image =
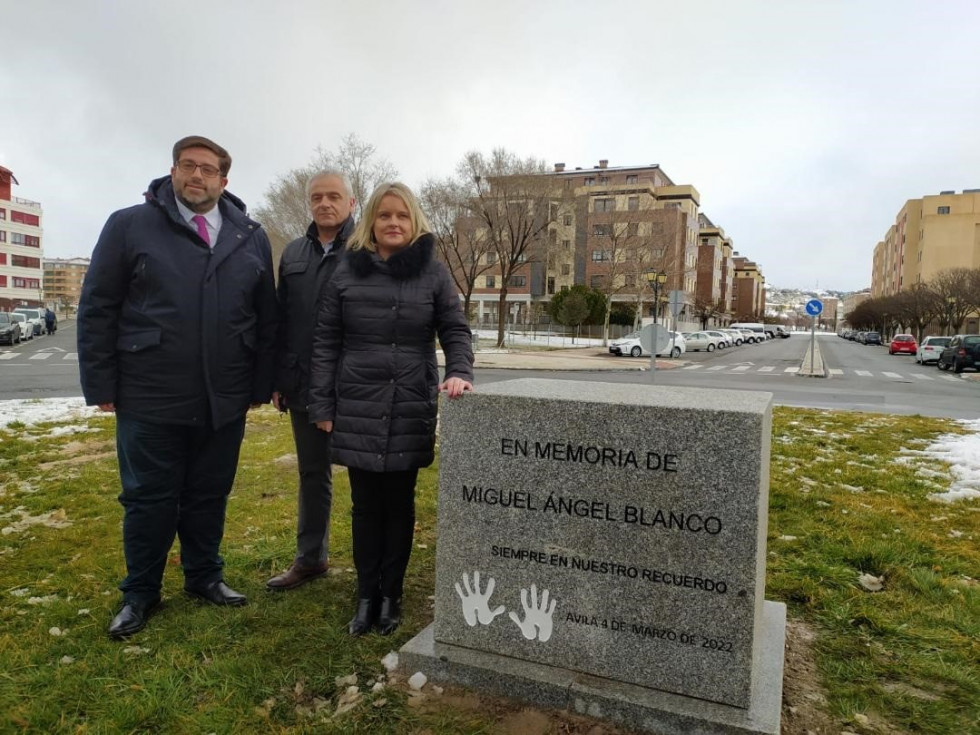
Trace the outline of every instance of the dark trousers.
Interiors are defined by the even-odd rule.
[[[308,413],[290,408],[289,411],[297,454],[299,478],[298,503],[297,547],[296,564],[307,567],[316,567],[326,562],[329,548],[329,526],[332,495],[332,482],[330,458],[330,434],[319,429],[310,422]]]
[[[352,526],[354,561],[358,577],[358,598],[384,597],[401,598],[404,578],[412,548],[415,519],[414,495],[418,470],[378,473],[350,468],[349,473],[352,496]]]
[[[176,536],[180,541],[182,565],[186,587],[197,587],[222,579],[223,561],[218,553],[223,534],[227,501],[235,476],[245,423],[245,416],[219,429],[152,423],[117,414],[116,437],[122,489],[119,500],[124,509],[123,536],[127,575],[120,586],[125,602],[149,601],[159,596],[168,553]]]

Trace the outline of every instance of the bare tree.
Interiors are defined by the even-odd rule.
[[[433,230],[439,255],[448,267],[464,301],[464,312],[469,319],[472,295],[479,277],[496,266],[485,257],[493,248],[478,220],[472,216],[470,201],[473,191],[456,178],[449,177],[442,179],[429,179],[421,187],[420,198]]]
[[[935,294],[936,300],[936,311],[937,321],[941,327],[955,334],[959,332],[965,319],[976,307],[972,288],[974,277],[971,269],[963,268],[953,268],[938,272],[928,285]]]
[[[713,301],[696,298],[693,305],[693,316],[700,322],[702,331],[707,329],[709,320],[723,313],[724,313],[724,305],[721,300]]]
[[[261,205],[256,208],[255,215],[266,230],[273,245],[273,250],[277,258],[286,244],[306,231],[311,219],[305,186],[310,176],[317,171],[325,169],[341,170],[350,179],[356,204],[355,216],[359,218],[363,204],[377,184],[397,178],[397,171],[387,159],[376,157],[376,147],[361,140],[353,133],[345,136],[336,150],[331,152],[318,147],[311,161],[304,166],[290,170],[276,178],[266,191]]]
[[[471,215],[480,222],[481,236],[485,237],[501,275],[499,298],[497,347],[504,345],[507,295],[512,278],[520,271],[527,272],[532,264],[547,264],[548,228],[558,217],[564,189],[545,174],[545,166],[542,160],[532,158],[522,159],[505,149],[494,149],[488,157],[476,151],[468,153],[460,164],[458,171],[460,178],[473,188],[470,200]]]
[[[914,284],[913,286],[895,295],[895,302],[901,324],[914,332],[917,340],[921,342],[926,328],[937,316],[937,309],[939,302],[934,291],[924,284]]]

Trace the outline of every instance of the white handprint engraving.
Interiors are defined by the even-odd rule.
[[[539,608],[536,585],[532,583],[530,593],[530,605],[528,601],[528,590],[521,588],[521,601],[526,615],[523,623],[515,612],[510,612],[509,617],[520,629],[526,639],[532,640],[536,638],[542,642],[549,641],[553,631],[552,616],[556,606],[556,600],[552,599],[548,606],[549,591],[545,588],[542,592]]]
[[[469,626],[476,626],[477,622],[484,625],[488,625],[499,615],[505,611],[505,606],[500,606],[491,611],[488,604],[489,599],[495,588],[495,580],[491,576],[488,580],[485,592],[480,593],[480,572],[476,570],[473,574],[473,586],[471,587],[468,574],[463,573],[463,584],[465,588],[465,595],[458,582],[454,585],[456,592],[461,599],[464,618]]]

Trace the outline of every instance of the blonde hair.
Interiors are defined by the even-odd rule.
[[[401,199],[408,209],[412,227],[410,240],[413,244],[421,235],[432,231],[428,221],[420,206],[417,198],[411,190],[405,184],[398,182],[387,182],[378,186],[369,199],[350,239],[348,247],[352,250],[357,250],[363,248],[371,252],[376,252],[376,244],[373,237],[373,227],[383,198],[389,194],[394,195]]]

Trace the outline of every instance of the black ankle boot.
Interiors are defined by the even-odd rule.
[[[355,615],[348,626],[350,636],[360,636],[370,631],[377,619],[378,607],[376,598],[362,598],[357,600],[357,606]]]
[[[400,608],[401,600],[396,598],[384,597],[381,601],[380,613],[378,620],[378,627],[380,635],[389,635],[395,631],[400,623]]]

